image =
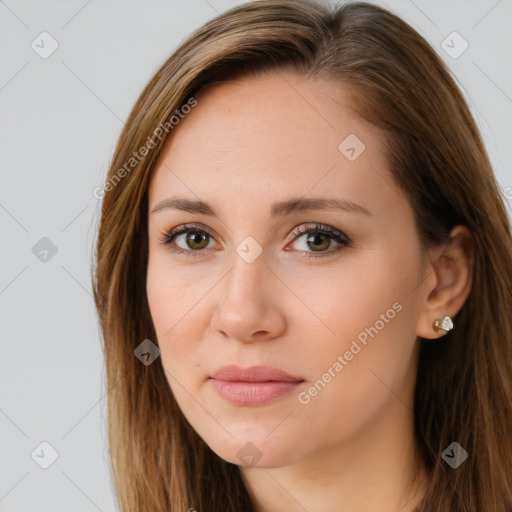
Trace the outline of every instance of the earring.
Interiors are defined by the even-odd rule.
[[[447,332],[453,329],[454,325],[452,320],[450,316],[445,316],[440,320],[435,320],[433,326],[435,330],[443,330]]]

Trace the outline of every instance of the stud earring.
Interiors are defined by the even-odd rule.
[[[450,316],[445,316],[440,320],[435,320],[433,325],[435,330],[443,330],[447,332],[453,329],[454,325],[452,320]]]

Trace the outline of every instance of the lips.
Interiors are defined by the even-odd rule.
[[[297,382],[305,380],[291,375],[277,368],[266,366],[254,366],[246,368],[242,368],[235,365],[228,365],[230,366],[225,366],[214,372],[211,378],[218,380],[244,382],[265,382],[269,381],[286,382]]]
[[[226,400],[236,405],[247,406],[256,406],[266,404],[278,398],[290,394],[305,380],[299,377],[293,376],[280,369],[267,366],[255,366],[244,368],[231,365],[220,368],[208,379],[217,393]]]

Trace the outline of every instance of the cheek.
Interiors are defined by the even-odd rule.
[[[297,400],[298,419],[301,424],[318,424],[318,418],[322,418],[322,425],[318,428],[326,435],[320,436],[333,442],[347,439],[374,421],[389,407],[394,406],[406,413],[407,409],[402,403],[412,407],[411,393],[414,388],[413,374],[414,362],[414,333],[408,315],[414,305],[405,302],[400,304],[403,309],[387,311],[389,297],[383,295],[381,305],[370,311],[365,310],[364,317],[353,302],[338,317],[334,327],[340,335],[335,342],[322,342],[313,349],[309,348],[301,353],[301,360],[307,361],[308,386]],[[312,445],[324,442],[317,438],[307,441]],[[383,312],[388,323],[378,317]]]
[[[411,293],[418,278],[418,268],[410,262],[415,259],[403,257],[399,259],[392,250],[369,253],[360,266],[353,265],[348,272],[329,280],[326,293],[322,295],[315,293],[316,300],[310,303],[330,330],[324,329],[321,336],[315,337],[314,342],[301,348],[301,358],[308,363],[308,375],[313,383],[320,379],[319,387],[324,395],[318,402],[345,401],[349,409],[359,401],[371,405],[379,402],[391,393],[386,385],[395,390],[400,389],[411,367],[416,338],[415,329],[418,307],[417,294]],[[336,374],[336,378],[322,377],[329,369]],[[329,393],[323,392],[322,384],[329,379]],[[343,359],[340,366],[339,355]]]
[[[400,281],[396,279],[396,268],[397,264],[390,261],[387,266],[383,260],[383,255],[374,253],[363,259],[350,267],[331,274],[317,283],[310,283],[307,290],[305,288],[298,293],[305,298],[325,327],[323,338],[328,344],[332,343],[336,352],[342,349],[346,344],[350,345],[350,341],[376,324],[379,332],[389,331],[389,325],[397,323],[395,319],[401,315],[397,311],[403,303],[406,293]],[[365,334],[361,334],[362,342]]]
[[[193,303],[189,296],[190,282],[180,283],[175,268],[169,267],[164,258],[150,255],[146,282],[146,292],[151,316],[157,337],[164,369],[174,375],[180,371],[180,362],[189,356],[193,349],[194,323],[189,321],[194,312]]]
[[[200,370],[200,363],[195,362],[196,349],[195,340],[200,339],[194,323],[189,321],[193,314],[186,298],[188,285],[170,285],[176,282],[163,265],[163,271],[159,273],[159,269],[154,260],[148,266],[148,271],[146,287],[149,307],[157,338],[160,351],[161,364],[164,370],[166,379],[180,409],[190,422],[197,415],[197,411],[190,416],[191,411],[195,410],[194,401],[190,396],[198,394],[198,383],[193,377],[195,370]]]
[[[187,312],[193,309],[194,304],[197,300],[193,293],[199,294],[200,290],[193,286],[194,278],[190,276],[185,276],[185,272],[177,265],[170,263],[165,251],[158,250],[150,251],[148,262],[146,284],[146,291],[150,310],[154,325],[158,335],[167,337],[171,335],[180,321],[187,322],[188,318]]]

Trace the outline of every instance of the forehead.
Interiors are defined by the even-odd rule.
[[[342,84],[308,79],[290,72],[237,80],[211,86],[196,95],[197,106],[176,125],[166,141],[163,151],[154,169],[150,185],[150,205],[171,193],[194,195],[206,199],[216,196],[220,203],[234,200],[234,194],[239,194],[241,202],[252,201],[264,194],[273,200],[302,195],[324,195],[338,191],[344,196],[355,195],[364,203],[364,195],[372,195],[372,184],[379,180],[380,190],[366,201],[385,201],[382,189],[382,175],[388,167],[382,152],[382,135],[376,128],[360,119],[348,108],[347,95]]]

